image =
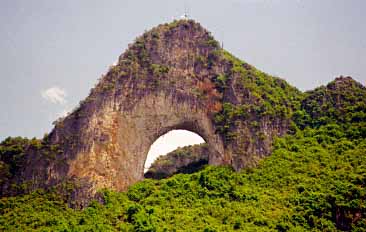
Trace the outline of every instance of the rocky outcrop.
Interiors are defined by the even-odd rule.
[[[26,182],[31,190],[40,187],[58,186],[65,182],[74,184],[75,188],[73,195],[75,199],[83,199],[94,195],[98,189],[107,188],[122,191],[135,182],[143,179],[146,156],[151,145],[158,137],[173,129],[185,129],[199,134],[207,143],[208,155],[208,163],[214,165],[230,165],[236,170],[256,164],[258,160],[270,153],[273,138],[287,133],[290,128],[292,113],[297,106],[301,93],[281,79],[270,76],[239,60],[221,48],[208,31],[192,20],[180,20],[169,24],[159,25],[141,36],[120,56],[116,65],[112,66],[77,109],[65,118],[56,121],[55,128],[43,141],[44,146],[29,149],[25,167],[18,176],[18,182]]]
[[[299,126],[303,128],[306,126],[317,127],[331,123],[340,124],[346,126],[350,123],[360,123],[366,121],[366,89],[362,84],[357,82],[350,77],[346,77],[340,76],[325,86],[321,86],[313,90],[306,92],[304,98],[301,102],[301,111],[296,112],[295,117],[295,121]]]
[[[195,172],[201,169],[204,165],[208,164],[209,153],[207,144],[202,144],[187,146],[180,148],[180,147],[164,156],[160,156],[153,162],[151,166],[148,170],[144,175],[145,178],[160,179],[169,177],[175,174],[183,173],[187,174]]]

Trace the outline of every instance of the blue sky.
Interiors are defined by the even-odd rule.
[[[52,1],[44,0],[2,0],[0,10],[0,65],[1,69],[0,86],[0,102],[2,110],[0,117],[0,139],[11,136],[41,137],[52,129],[52,122],[59,117],[77,106],[79,101],[85,98],[98,79],[137,36],[154,26],[180,17],[186,9],[191,18],[196,20],[213,33],[217,39],[224,42],[224,47],[235,55],[269,74],[280,76],[301,90],[308,90],[330,81],[340,75],[349,75],[364,85],[366,80],[366,13],[366,1],[360,0],[231,0],[222,1],[208,0],[192,0],[180,1],[176,0],[134,1],[121,0],[109,1],[75,0]]]

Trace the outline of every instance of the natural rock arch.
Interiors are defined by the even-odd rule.
[[[197,133],[209,144],[209,163],[215,165],[230,165],[236,170],[256,164],[257,160],[270,153],[273,137],[285,134],[291,122],[291,113],[292,101],[300,93],[284,81],[261,72],[248,64],[240,61],[222,49],[209,33],[197,23],[191,20],[180,20],[169,24],[159,25],[138,38],[119,58],[117,65],[111,67],[107,74],[102,77],[100,81],[78,108],[65,118],[57,121],[54,130],[44,139],[42,148],[30,149],[26,167],[18,179],[30,183],[30,188],[56,186],[69,180],[77,186],[73,198],[84,200],[94,195],[99,188],[110,188],[116,190],[125,190],[130,185],[143,178],[144,164],[149,147],[158,137],[172,129],[184,129]]]
[[[143,178],[144,165],[148,151],[153,142],[162,135],[171,130],[176,129],[185,129],[196,133],[202,137],[209,144],[210,150],[210,155],[209,160],[210,164],[221,164],[225,163],[224,145],[219,135],[215,133],[215,128],[210,119],[207,115],[203,106],[199,107],[199,102],[188,102],[180,100],[175,97],[161,93],[154,96],[150,96],[142,97],[130,110],[116,111],[107,106],[108,109],[104,108],[100,115],[96,115],[97,121],[92,120],[87,128],[92,128],[94,135],[90,134],[84,135],[81,137],[94,137],[85,149],[75,156],[77,157],[69,162],[69,169],[67,175],[81,177],[92,177],[93,184],[100,188],[112,188],[118,190],[124,190],[131,184]]]

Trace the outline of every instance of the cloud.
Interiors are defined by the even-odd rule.
[[[66,102],[66,98],[67,94],[66,94],[65,90],[62,89],[56,86],[57,87],[52,87],[41,91],[41,96],[48,101],[55,104],[65,104]]]

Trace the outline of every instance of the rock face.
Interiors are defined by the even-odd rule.
[[[231,165],[236,170],[256,164],[258,160],[270,153],[273,138],[285,134],[290,128],[292,112],[301,93],[281,79],[269,76],[250,65],[237,59],[221,48],[208,31],[192,20],[180,20],[169,24],[159,25],[138,38],[119,58],[118,63],[109,70],[76,110],[66,117],[57,121],[53,130],[43,141],[44,147],[29,149],[25,168],[19,176],[19,181],[27,183],[29,188],[57,186],[65,182],[72,182],[76,187],[72,197],[80,200],[94,195],[98,189],[107,188],[122,191],[132,184],[143,179],[144,165],[149,148],[158,137],[173,129],[184,129],[197,133],[206,141],[208,148],[208,163],[214,165]]]

